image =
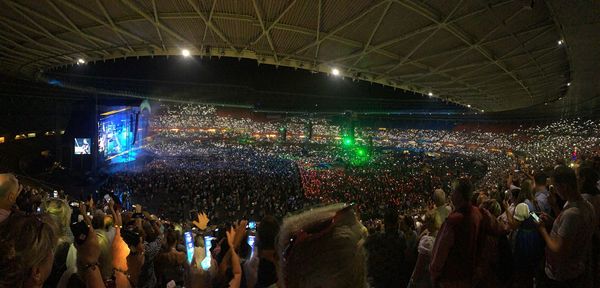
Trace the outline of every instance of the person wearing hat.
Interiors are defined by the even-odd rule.
[[[537,230],[537,225],[534,219],[530,214],[530,208],[526,203],[522,202],[515,206],[514,213],[511,218],[511,213],[510,208],[506,210],[508,214],[509,224],[513,230],[510,236],[511,247],[513,254],[513,276],[511,280],[511,287],[533,287],[535,272],[543,258],[544,252],[544,245],[543,240]]]

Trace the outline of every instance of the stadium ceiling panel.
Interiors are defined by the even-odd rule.
[[[446,99],[453,102],[491,112],[518,109],[556,100],[565,93],[565,87],[571,79],[569,57],[560,27],[554,19],[551,7],[544,1],[502,0],[493,1],[475,0],[444,1],[388,0],[158,0],[6,0],[0,2],[0,71],[34,78],[38,72],[66,65],[75,65],[79,59],[88,62],[130,57],[173,55],[181,55],[182,49],[188,49],[193,56],[231,57],[255,59],[258,63],[298,68],[328,73],[337,67],[343,77],[363,80]]]

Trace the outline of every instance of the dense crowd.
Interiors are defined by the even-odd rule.
[[[26,183],[11,174],[0,174],[0,287],[436,287],[600,287],[600,182],[599,131],[595,121],[565,120],[541,126],[520,129],[510,133],[470,131],[378,129],[358,128],[355,141],[369,155],[360,163],[349,161],[349,151],[340,141],[344,130],[323,119],[289,118],[286,122],[263,122],[220,115],[210,106],[183,105],[166,107],[150,119],[154,135],[145,149],[153,155],[152,160],[132,169],[108,174],[85,202]],[[284,141],[279,134],[281,126],[290,136]]]
[[[277,209],[253,215],[250,223],[241,214],[208,215],[194,212],[188,220],[171,221],[158,217],[139,204],[127,211],[113,194],[85,201],[70,201],[67,197],[28,193],[12,174],[0,174],[0,253],[0,287],[399,287],[597,287],[599,279],[600,218],[596,213],[600,208],[600,158],[595,158],[582,163],[576,170],[563,165],[548,168],[551,174],[507,173],[506,192],[498,194],[476,191],[469,177],[452,177],[449,198],[441,188],[427,193],[430,202],[425,211],[412,214],[398,203],[375,203],[384,213],[382,219],[365,220],[362,208],[355,204],[332,204],[305,209],[287,206],[302,211],[280,217]],[[237,199],[229,197],[217,200],[203,194],[200,201],[220,203],[227,208]],[[277,201],[285,207],[285,199],[265,199],[261,201]]]

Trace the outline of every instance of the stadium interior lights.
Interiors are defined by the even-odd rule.
[[[571,82],[569,82],[568,81],[567,86],[571,86]]]
[[[331,73],[335,76],[339,76],[340,74],[340,73],[339,69],[336,68],[332,68]]]
[[[182,56],[186,57],[190,57],[191,55],[189,50],[187,49],[182,49],[181,52]]]
[[[564,42],[561,38],[561,40],[557,40],[559,41],[557,42],[559,46],[564,44]]]
[[[481,109],[481,113],[484,113],[486,111],[483,109]]]
[[[433,96],[433,94],[434,93],[430,92],[429,91],[428,96],[432,97],[430,96]]]
[[[469,104],[466,105],[468,106],[466,107],[471,108],[471,105]]]
[[[85,64],[86,63],[84,59],[83,58],[79,58],[77,61],[77,64],[80,65]]]

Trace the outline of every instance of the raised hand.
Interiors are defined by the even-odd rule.
[[[209,221],[209,220],[208,216],[204,213],[198,213],[197,215],[199,220],[191,222],[197,227],[197,228],[201,230],[205,230]]]
[[[228,243],[230,247],[234,247],[234,244],[236,236],[238,235],[235,228],[234,227],[230,227],[230,228],[227,232],[226,230],[227,242]]]
[[[84,265],[92,264],[97,263],[100,255],[100,246],[98,242],[97,236],[93,228],[89,225],[88,234],[86,240],[80,245],[76,244],[75,246],[77,250],[77,258],[78,262]]]
[[[240,220],[235,227],[236,234],[235,235],[234,243],[236,249],[239,247],[243,239],[243,238],[246,234],[246,227],[248,223],[248,221],[246,220]]]

